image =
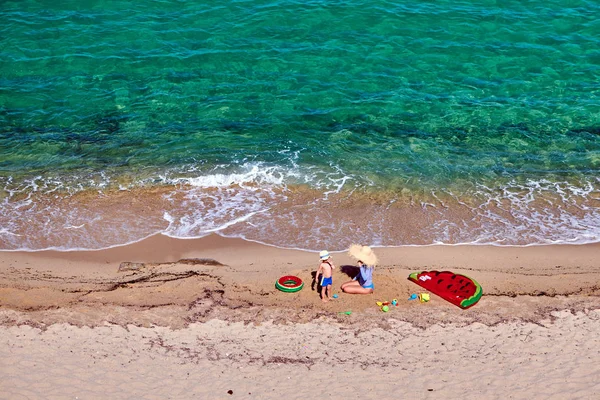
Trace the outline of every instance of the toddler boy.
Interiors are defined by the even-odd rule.
[[[320,283],[321,287],[321,297],[323,302],[327,302],[327,301],[332,299],[332,272],[335,267],[332,261],[331,262],[332,257],[327,250],[322,250],[319,255],[321,261],[316,273],[315,278],[318,279],[320,273],[322,276]]]

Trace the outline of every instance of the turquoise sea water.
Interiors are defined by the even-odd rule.
[[[600,232],[600,30],[600,3],[591,1],[245,1],[220,2],[158,1],[24,1],[0,1],[0,249],[100,248],[134,241],[158,232],[178,237],[198,237],[214,232],[286,247],[339,250],[354,242],[389,246],[440,243],[492,243],[501,245],[600,241]]]

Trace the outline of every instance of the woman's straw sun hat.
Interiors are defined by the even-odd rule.
[[[369,246],[365,246],[354,244],[350,246],[348,253],[354,259],[362,261],[365,264],[369,266],[374,266],[378,264],[378,260],[377,257],[373,251]]]

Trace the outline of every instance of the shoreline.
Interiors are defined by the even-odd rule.
[[[321,250],[314,250],[298,247],[286,247],[257,240],[240,237],[232,237],[215,233],[210,233],[206,235],[197,237],[180,237],[172,236],[164,232],[156,232],[140,239],[125,243],[112,245],[102,248],[81,248],[65,249],[56,247],[52,247],[39,249],[29,249],[25,248],[17,249],[0,249],[0,253],[60,253],[65,254],[72,253],[105,252],[119,248],[131,247],[144,242],[158,238],[175,241],[192,241],[199,242],[204,241],[211,237],[218,237],[226,240],[237,241],[241,241],[276,249],[287,251],[298,251],[312,253],[317,253]],[[384,245],[369,245],[374,249],[394,249],[417,248],[440,247],[476,247],[509,248],[548,247],[573,246],[600,246],[600,241],[578,242],[580,241],[559,241],[550,243],[510,244],[486,243],[469,242],[461,243],[448,243],[412,244],[394,245],[396,246]],[[346,250],[330,250],[330,253],[338,254],[346,252]]]
[[[513,196],[497,198],[496,192],[481,196],[433,191],[371,191],[349,187],[326,191],[299,185],[262,185],[255,182],[246,187],[235,179],[231,184],[197,187],[193,185],[136,187],[125,190],[89,189],[71,194],[58,192],[22,194],[7,199],[0,214],[0,248],[8,250],[37,251],[54,249],[58,251],[80,251],[105,249],[129,244],[160,234],[187,240],[217,232],[225,237],[238,238],[283,248],[318,251],[322,246],[331,250],[348,248],[354,242],[365,242],[383,247],[401,245],[483,245],[518,246],[564,244],[588,244],[600,242],[597,211],[600,203],[593,194],[566,199],[555,198],[558,194],[548,188],[523,204]]]

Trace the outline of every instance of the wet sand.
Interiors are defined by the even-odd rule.
[[[600,245],[572,245],[513,247],[475,246],[445,246],[376,248],[381,264],[375,271],[375,295],[345,295],[337,289],[353,270],[353,260],[344,253],[334,253],[334,288],[339,298],[324,304],[311,286],[311,276],[318,264],[317,253],[275,248],[241,240],[214,236],[191,240],[177,240],[158,235],[135,244],[100,251],[74,252],[0,252],[0,374],[1,398],[272,398],[313,396],[383,398],[454,398],[475,392],[486,398],[595,398],[600,396],[600,384],[596,383],[600,368],[600,262],[596,261]],[[485,292],[480,302],[468,310],[461,309],[432,294],[429,303],[407,300],[411,294],[425,291],[406,279],[411,272],[436,269],[462,273],[478,280]],[[274,280],[289,273],[305,280],[304,290],[291,294],[277,291]],[[381,312],[374,302],[399,298],[399,305],[386,313]]]

